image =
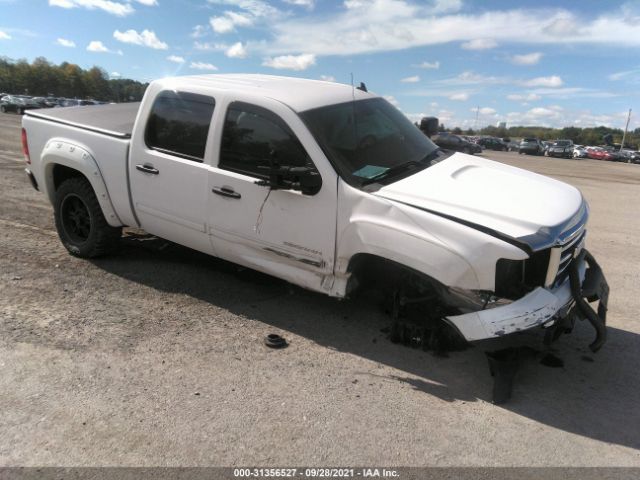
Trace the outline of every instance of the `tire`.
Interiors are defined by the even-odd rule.
[[[465,154],[471,155],[474,153],[467,147],[466,146],[463,150],[464,155]]]
[[[24,114],[24,110],[21,108],[17,108],[16,112],[18,115],[22,115]]]
[[[6,108],[3,104],[1,107],[0,105],[0,112],[5,113],[6,113]]]
[[[113,228],[106,222],[101,208],[92,187],[85,178],[74,177],[64,181],[56,191],[54,202],[54,214],[56,228],[61,241],[70,254],[83,258],[92,258],[104,255],[112,251],[117,244],[121,234],[121,228]]]

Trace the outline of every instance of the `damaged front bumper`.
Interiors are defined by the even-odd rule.
[[[595,352],[606,342],[606,316],[609,288],[601,269],[593,257],[585,248],[580,253],[572,262],[569,268],[569,275],[562,284],[552,289],[538,287],[520,299],[504,306],[453,316],[449,316],[445,319],[455,327],[467,341],[474,341],[497,337],[537,327],[547,328],[557,325],[569,331],[574,318],[587,318],[596,331],[596,339],[589,347]],[[588,302],[596,301],[600,300],[597,313],[592,309]]]

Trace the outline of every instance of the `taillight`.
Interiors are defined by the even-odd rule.
[[[21,136],[23,153],[27,164],[31,164],[27,139],[27,135],[26,131],[23,127],[22,129]]]

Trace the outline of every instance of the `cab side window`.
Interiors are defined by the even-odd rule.
[[[263,108],[241,102],[233,102],[229,107],[225,120],[221,144],[219,167],[231,171],[259,178],[267,178],[269,174],[270,165],[289,166],[313,166],[307,153],[295,135],[282,119],[270,111]]]
[[[148,147],[155,150],[198,162],[203,162],[208,133],[215,105],[214,99],[207,96],[182,92],[166,91],[159,94],[154,101],[145,130],[145,142]]]

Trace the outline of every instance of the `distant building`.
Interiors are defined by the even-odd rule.
[[[497,128],[506,128],[507,124],[507,122],[503,121],[498,121],[496,125]]]

